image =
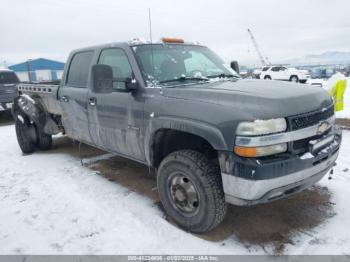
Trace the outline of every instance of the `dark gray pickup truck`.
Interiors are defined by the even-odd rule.
[[[193,232],[206,232],[216,227],[225,217],[227,203],[238,205],[252,205],[276,200],[293,194],[311,186],[323,177],[333,166],[337,158],[341,141],[341,132],[335,124],[333,101],[322,88],[275,81],[243,80],[237,75],[238,64],[233,61],[229,67],[214,53],[205,46],[183,42],[179,39],[164,39],[159,43],[148,43],[135,41],[90,47],[73,51],[70,55],[60,85],[22,84],[18,86],[19,96],[15,99],[13,114],[16,120],[16,129],[19,145],[24,153],[50,149],[52,144],[52,134],[64,133],[71,138],[143,163],[156,169],[159,195],[165,210],[172,219],[182,227]]]
[[[11,108],[12,107],[12,103],[14,99],[17,95],[17,91],[16,86],[19,82],[19,80],[17,76],[13,71],[6,69],[0,69],[0,111],[3,111]]]

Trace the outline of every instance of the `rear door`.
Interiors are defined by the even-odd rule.
[[[62,120],[66,134],[70,137],[83,142],[90,143],[92,142],[88,126],[88,105],[87,101],[88,91],[87,87],[90,80],[90,71],[92,59],[95,51],[89,50],[75,53],[70,60],[70,63],[65,78],[64,82],[59,90],[59,98],[61,102],[63,111]]]
[[[280,68],[280,80],[289,80],[290,75],[289,71],[286,67],[282,66]]]
[[[128,91],[124,82],[114,82],[113,87],[114,91],[106,94],[94,93],[92,89],[88,97],[89,103],[89,120],[90,132],[96,145],[110,151],[119,153],[141,161],[145,160],[142,137],[143,111],[143,99],[140,90],[136,90],[132,92]],[[130,63],[130,59],[134,59],[128,47],[109,47],[101,50],[97,62],[99,64],[105,64],[112,67],[114,78],[134,78],[134,73]]]

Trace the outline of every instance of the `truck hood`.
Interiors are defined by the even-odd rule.
[[[171,98],[182,99],[197,102],[214,104],[226,107],[230,107],[234,110],[238,110],[248,116],[254,119],[259,118],[265,119],[271,117],[285,117],[323,109],[331,105],[332,101],[327,92],[320,87],[279,81],[253,80],[239,80],[237,81],[221,81],[203,84],[182,86],[163,88],[163,96]]]

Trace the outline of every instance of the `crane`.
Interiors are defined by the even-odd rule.
[[[255,38],[250,29],[248,29],[248,32],[255,48],[258,55],[263,66],[271,65],[271,63],[268,58],[263,56],[255,39]]]

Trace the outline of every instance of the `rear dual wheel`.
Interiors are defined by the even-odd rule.
[[[15,126],[17,138],[18,143],[23,153],[28,154],[33,153],[37,148],[41,150],[48,150],[52,148],[52,136],[45,133],[42,129],[38,127],[33,123],[31,123],[28,119],[23,117],[24,116],[19,115],[15,121]]]

